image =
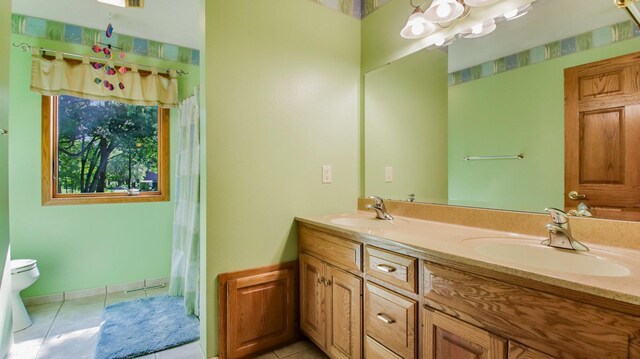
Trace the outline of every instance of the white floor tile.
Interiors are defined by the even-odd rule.
[[[21,344],[25,346],[36,345],[41,345],[50,329],[51,325],[47,324],[48,325],[33,326],[18,332],[14,333],[14,344]]]
[[[27,342],[20,343],[16,343],[12,346],[12,350],[7,359],[35,359],[41,346],[41,343],[34,344]]]
[[[72,323],[67,326],[62,326],[58,328],[61,332],[57,333],[52,333],[47,337],[38,354],[37,359],[76,359],[93,355],[96,347],[99,329],[99,325],[89,325],[85,323]],[[52,332],[55,328],[55,322],[53,327]],[[75,328],[71,326],[75,324]]]
[[[51,325],[53,322],[58,312],[62,305],[62,301],[57,303],[52,303],[29,306],[28,305],[27,310],[33,323],[32,326],[36,327],[44,325]]]
[[[199,342],[194,342],[182,346],[170,349],[156,353],[156,359],[202,359],[202,355],[200,347]]]

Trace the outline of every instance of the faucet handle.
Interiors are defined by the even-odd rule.
[[[376,205],[380,205],[384,202],[382,198],[378,196],[369,196],[369,199],[373,199],[375,204]]]
[[[545,211],[550,214],[552,219],[553,223],[561,225],[564,224],[568,223],[568,214],[561,210],[556,208],[545,208]]]

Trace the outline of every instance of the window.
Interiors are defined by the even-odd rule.
[[[169,197],[169,145],[168,140],[169,110],[153,106],[138,106],[112,101],[98,101],[64,95],[66,96],[43,96],[42,107],[42,151],[43,205],[167,201]]]

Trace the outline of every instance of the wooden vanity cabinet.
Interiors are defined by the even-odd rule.
[[[426,307],[423,310],[423,341],[423,359],[507,359],[507,340],[492,334],[486,331]]]
[[[299,258],[300,268],[300,323],[302,331],[327,354],[331,357],[337,359],[357,359],[362,357],[362,278],[352,274],[327,261],[335,263],[336,259],[342,264],[347,263],[349,268],[358,268],[357,263],[350,260],[350,254],[359,253],[356,247],[360,244],[346,242],[334,247],[333,239],[322,233],[315,233],[313,246],[301,245]],[[334,257],[318,255],[318,251],[325,253],[337,252],[343,255]]]

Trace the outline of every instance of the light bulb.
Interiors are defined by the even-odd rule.
[[[411,25],[411,33],[416,36],[421,34],[425,31],[425,27],[424,24],[420,23],[415,23]]]
[[[442,4],[441,4],[437,7],[436,12],[437,16],[441,18],[445,18],[449,16],[452,12],[452,6],[448,4],[444,3]]]
[[[474,25],[472,28],[472,33],[474,34],[478,34],[482,33],[483,29],[483,25],[481,22],[480,24]]]
[[[518,14],[518,8],[514,9],[503,14],[506,19],[510,19],[514,17]]]

